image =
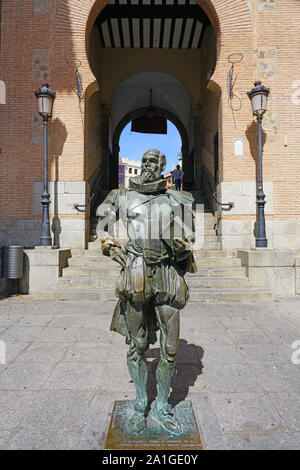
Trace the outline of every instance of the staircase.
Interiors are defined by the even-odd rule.
[[[215,227],[216,220],[205,203],[202,193],[196,192],[196,203],[204,203],[204,245],[202,250],[195,253],[195,258],[199,272],[193,274],[187,273],[186,278],[187,283],[190,288],[190,302],[209,301],[264,301],[272,299],[272,293],[264,289],[252,288],[249,284],[245,268],[241,266],[241,260],[237,258],[235,250],[221,250],[216,234]],[[117,300],[114,293],[116,281],[120,270],[119,265],[108,257],[102,255],[100,242],[94,239],[97,220],[91,219],[91,237],[94,241],[89,242],[87,250],[72,249],[72,256],[68,261],[68,267],[63,269],[63,276],[57,280],[56,286],[39,296],[45,298],[54,298],[58,300]]]

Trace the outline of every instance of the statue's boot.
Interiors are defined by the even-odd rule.
[[[149,415],[152,419],[160,425],[164,430],[173,435],[182,435],[182,428],[179,421],[172,412],[171,405],[168,404],[168,398],[170,390],[171,382],[176,374],[175,361],[175,357],[168,356],[168,358],[161,358],[156,374],[157,382],[157,398],[151,407]]]
[[[139,433],[145,429],[146,425],[146,421],[145,414],[148,402],[147,395],[147,367],[143,355],[137,353],[136,348],[131,348],[128,354],[127,359],[128,369],[131,377],[135,385],[136,389],[136,399],[134,405],[134,414],[129,420],[130,427],[136,432]]]
[[[165,407],[158,409],[157,400],[152,404],[149,416],[158,424],[159,424],[162,429],[166,431],[170,434],[176,436],[180,436],[182,433],[182,428],[180,422],[174,415],[170,404],[165,405]]]

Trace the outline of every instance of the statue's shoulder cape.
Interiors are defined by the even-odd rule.
[[[167,189],[167,193],[170,197],[172,199],[176,201],[178,205],[179,204],[185,204],[192,205],[194,201],[194,199],[191,193],[183,191],[178,191],[171,189]]]

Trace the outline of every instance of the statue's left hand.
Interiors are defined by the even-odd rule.
[[[190,245],[191,244],[180,239],[174,239],[173,250],[173,254],[176,260],[180,261],[188,257],[190,254],[192,250]]]
[[[174,239],[174,252],[175,254],[181,252],[186,251],[190,249],[189,244],[184,241],[180,239]]]

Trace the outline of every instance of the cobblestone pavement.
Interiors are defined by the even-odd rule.
[[[114,302],[60,302],[34,301],[24,297],[14,297],[0,301],[0,442],[1,449],[102,449],[114,400],[133,399],[135,394],[126,366],[126,346],[122,336],[109,331]],[[178,370],[169,400],[175,404],[186,398],[192,400],[205,449],[300,449],[300,362],[300,316],[300,298],[294,298],[277,302],[231,303],[190,303],[181,315],[181,336],[177,362]],[[155,371],[159,358],[158,344],[147,352],[149,375],[149,394],[153,398],[155,394]],[[6,347],[6,364],[3,356]]]

